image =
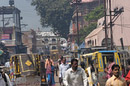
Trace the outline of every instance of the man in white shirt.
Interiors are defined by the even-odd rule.
[[[3,78],[2,79],[2,74],[0,72],[0,86],[6,86],[6,84]]]
[[[0,68],[0,86],[6,86],[6,83],[3,77],[3,69]]]
[[[63,82],[65,86],[87,86],[87,77],[85,71],[81,68],[78,67],[78,60],[76,59],[72,59],[71,61],[71,65],[72,67],[65,72],[65,75],[63,79]]]
[[[60,64],[59,69],[59,73],[60,83],[61,85],[65,72],[65,70],[66,72],[68,68],[69,70],[69,64],[66,64],[66,58],[63,58],[62,60],[62,64]]]
[[[12,86],[9,76],[4,72],[3,68],[0,68],[0,86]]]
[[[5,67],[9,68],[10,66],[10,62],[6,62],[5,65]]]

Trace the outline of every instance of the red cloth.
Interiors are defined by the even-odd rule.
[[[46,70],[46,74],[51,74],[51,66],[48,65]]]
[[[108,72],[106,77],[109,79],[110,77],[111,79],[112,73],[112,67],[115,63],[116,62],[111,62],[113,63],[109,64],[108,68]]]
[[[130,70],[125,78],[125,80],[130,80]],[[128,85],[130,86],[130,84]]]

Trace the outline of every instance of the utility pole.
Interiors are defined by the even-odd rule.
[[[79,47],[79,27],[78,20],[79,22],[78,17],[79,17],[78,14],[78,5],[81,1],[80,0],[76,0],[76,10],[77,22],[77,40],[78,42],[77,43]]]
[[[108,39],[107,41],[108,38],[107,31],[106,18],[106,0],[104,0],[104,22],[105,26],[104,24],[105,32],[105,45],[107,48],[108,50]]]
[[[3,26],[3,30],[5,26],[4,23],[4,13],[5,7],[3,5],[2,10],[2,16]]]
[[[113,37],[112,24],[112,17],[111,4],[111,0],[109,0],[109,6],[110,18],[110,28],[111,40],[111,50],[113,50]]]
[[[79,45],[79,30],[78,19],[78,7],[77,5],[77,10],[76,14],[77,18],[77,38],[78,40],[77,39],[78,43],[78,47]]]

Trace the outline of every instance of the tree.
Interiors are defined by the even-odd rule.
[[[80,31],[81,39],[80,37],[80,42],[83,42],[86,36],[88,36],[91,32],[92,31],[95,29],[96,29],[97,25],[97,20],[103,17],[104,15],[104,10],[103,5],[101,5],[95,8],[95,9],[85,16],[85,20],[89,22],[90,22],[90,24],[82,29]]]
[[[95,21],[96,21],[102,17],[104,16],[104,7],[105,6],[101,5],[95,8],[95,9],[85,16],[85,20],[90,22]]]
[[[40,18],[41,24],[43,27],[50,26],[53,28],[53,32],[57,34],[59,34],[64,37],[66,38],[68,33],[69,33],[69,28],[73,13],[74,10],[72,6],[70,6],[70,4],[71,0],[32,0],[32,5],[36,7],[36,11],[38,12],[38,15],[40,15],[41,19]]]

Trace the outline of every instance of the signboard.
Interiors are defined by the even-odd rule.
[[[3,40],[5,44],[5,46],[15,46],[15,40]]]
[[[85,3],[90,2],[97,1],[99,0],[74,0],[71,2],[76,3],[76,1],[79,3]]]
[[[81,2],[90,2],[97,1],[99,0],[81,0]]]
[[[2,55],[3,51],[1,49],[0,51],[0,55]]]
[[[2,40],[6,40],[10,39],[10,35],[8,34],[2,34],[1,38]]]
[[[76,43],[72,43],[71,46],[71,51],[76,51],[76,53],[78,49],[78,45]]]
[[[33,35],[28,35],[29,38],[33,38]]]
[[[12,34],[13,32],[13,27],[4,27],[3,32],[5,34]]]

